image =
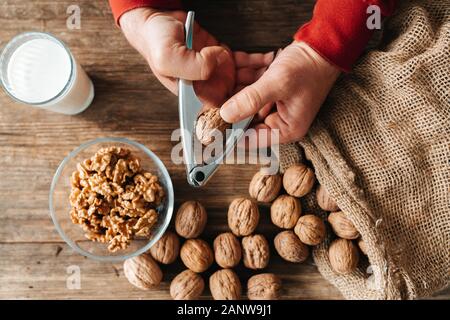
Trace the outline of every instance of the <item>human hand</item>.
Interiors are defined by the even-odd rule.
[[[235,123],[255,114],[255,121],[256,137],[264,135],[264,139],[258,140],[259,148],[271,143],[270,139],[275,128],[279,130],[280,143],[285,143],[295,141],[303,137],[306,133],[329,92],[340,73],[339,69],[329,63],[304,42],[293,42],[278,54],[266,72],[254,83],[244,88],[228,100],[221,108],[221,115],[224,120],[231,123]]]

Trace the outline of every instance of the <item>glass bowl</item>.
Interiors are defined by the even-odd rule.
[[[70,247],[77,252],[90,258],[103,261],[121,261],[136,256],[145,252],[163,235],[168,226],[172,216],[174,204],[174,195],[172,182],[168,172],[161,160],[151,151],[141,144],[124,138],[99,138],[94,140],[84,143],[70,153],[60,164],[53,178],[50,191],[49,200],[49,206],[52,219],[57,230],[61,236]],[[112,146],[123,147],[128,149],[141,160],[141,165],[143,169],[157,175],[166,195],[163,203],[158,211],[159,215],[158,221],[152,229],[150,238],[142,239],[137,238],[130,241],[129,246],[125,249],[121,249],[115,252],[110,252],[107,248],[108,244],[91,241],[84,237],[84,233],[80,225],[75,224],[71,221],[69,197],[71,190],[70,178],[73,171],[75,171],[77,163],[81,162],[85,159],[92,157],[100,148]]]

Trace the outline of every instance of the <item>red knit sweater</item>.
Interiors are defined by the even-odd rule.
[[[374,5],[379,6],[382,16],[387,16],[393,13],[396,0],[317,0],[314,10],[313,17],[311,21],[300,27],[294,36],[295,40],[304,41],[330,62],[345,71],[349,71],[352,65],[362,53],[372,35],[373,31],[367,27],[367,20],[371,16],[372,12],[367,13],[369,6]],[[160,9],[173,10],[182,8],[180,0],[109,0],[116,22],[124,12],[139,7],[150,7]]]

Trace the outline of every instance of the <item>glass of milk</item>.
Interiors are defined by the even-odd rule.
[[[92,102],[94,95],[94,88],[92,82],[63,42],[48,33],[36,32],[28,32],[17,35],[6,45],[0,57],[0,80],[7,93],[14,99],[22,103],[60,113],[71,115],[84,111]]]

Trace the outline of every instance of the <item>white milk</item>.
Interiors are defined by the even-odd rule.
[[[71,54],[60,42],[48,34],[30,33],[23,36],[31,35],[27,38],[17,38],[23,42],[11,50],[8,55],[7,64],[6,73],[3,77],[4,86],[11,95],[22,102],[53,111],[66,114],[77,114],[86,109],[92,101],[94,94],[92,82],[84,71]]]

